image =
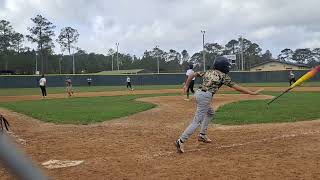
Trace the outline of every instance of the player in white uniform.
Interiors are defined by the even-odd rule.
[[[42,98],[45,98],[47,96],[46,87],[46,77],[45,79],[44,75],[42,75],[40,81],[39,79],[39,84],[42,94]]]
[[[127,84],[127,88],[130,88],[130,90],[135,90],[132,88],[131,81],[131,80],[129,76],[128,75],[126,80]]]
[[[193,95],[195,93],[194,88],[195,78],[193,78],[188,87],[187,92],[187,99],[184,99],[188,101],[190,100],[189,98],[189,94],[190,90]],[[187,78],[185,79],[188,79],[188,77],[194,74],[193,67],[192,63],[190,66],[189,64],[189,68],[186,73]]]

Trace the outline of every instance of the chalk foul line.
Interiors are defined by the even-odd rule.
[[[302,132],[294,134],[287,134],[270,138],[266,138],[258,140],[242,143],[236,143],[228,145],[223,145],[215,147],[200,148],[196,149],[185,150],[185,153],[192,152],[197,152],[212,149],[222,149],[238,147],[244,146],[252,144],[256,144],[266,142],[274,141],[278,140],[291,138],[308,135],[313,135],[320,134],[320,131],[305,131],[307,132]],[[167,152],[163,152],[153,155],[153,157],[160,157],[172,155],[178,153],[175,151],[171,151]]]

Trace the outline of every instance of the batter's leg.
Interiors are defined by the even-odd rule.
[[[203,142],[210,143],[211,141],[207,136],[207,132],[208,126],[210,122],[214,117],[214,111],[212,107],[208,108],[208,110],[204,119],[204,121],[202,121],[201,126],[200,133],[198,139],[198,140]]]
[[[204,119],[210,107],[212,96],[210,92],[197,91],[195,95],[196,100],[197,104],[197,109],[194,117],[192,122],[181,135],[180,139],[182,142],[186,142],[189,138],[195,131],[200,125],[201,123]]]

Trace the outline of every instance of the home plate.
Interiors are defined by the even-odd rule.
[[[50,160],[41,164],[46,168],[51,169],[63,168],[77,166],[84,162],[83,160],[74,161],[68,160]]]

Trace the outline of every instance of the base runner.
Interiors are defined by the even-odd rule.
[[[214,95],[222,85],[226,85],[234,89],[243,93],[253,95],[257,95],[262,89],[253,92],[234,83],[228,75],[231,65],[226,57],[217,57],[213,66],[213,68],[205,72],[197,72],[189,76],[184,87],[184,92],[186,93],[191,82],[193,78],[198,77],[203,77],[203,82],[201,88],[196,91],[195,96],[197,107],[194,117],[191,123],[174,143],[179,153],[184,153],[184,144],[200,125],[200,133],[198,136],[198,141],[206,143],[211,143],[212,141],[208,138],[207,133],[208,125],[210,121],[214,116],[214,111],[212,107]]]

